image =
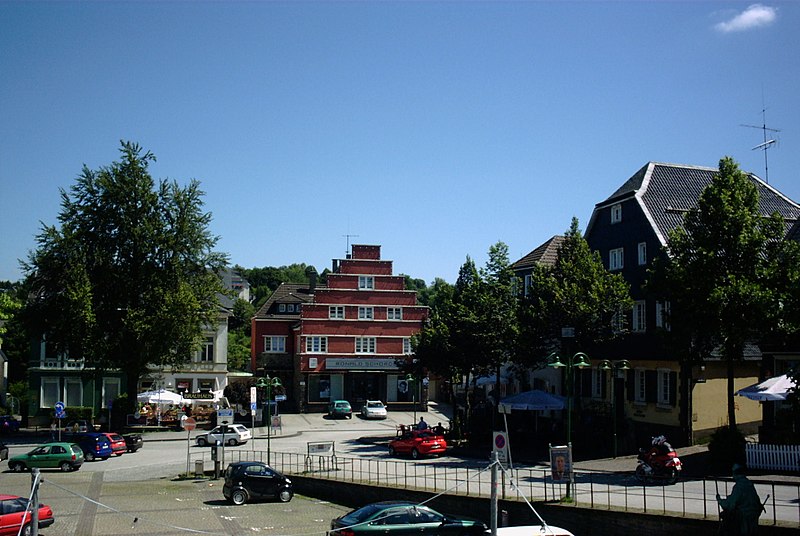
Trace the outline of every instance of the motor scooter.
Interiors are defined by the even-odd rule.
[[[682,463],[675,450],[666,440],[663,436],[657,436],[652,440],[650,449],[641,448],[637,459],[638,465],[635,472],[635,476],[641,481],[645,483],[652,481],[660,481],[671,485],[677,481],[678,477],[682,470]]]

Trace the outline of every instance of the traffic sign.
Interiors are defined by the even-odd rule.
[[[54,408],[56,413],[63,413],[65,409],[65,405],[63,401],[59,401],[55,403]]]
[[[191,431],[195,429],[196,427],[196,421],[193,417],[188,417],[182,421],[182,425],[185,430],[187,431]]]
[[[217,420],[218,424],[229,424],[233,423],[234,419],[234,410],[231,408],[222,408],[217,410]]]
[[[281,401],[285,401],[287,397],[286,396],[285,394],[278,394],[280,395],[275,395],[275,401],[277,402]]]
[[[494,432],[493,445],[493,451],[497,453],[498,459],[501,462],[506,463],[509,457],[508,454],[508,439],[506,433],[502,432]]]

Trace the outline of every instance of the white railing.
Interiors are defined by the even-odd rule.
[[[800,445],[778,445],[755,443],[746,443],[746,457],[747,467],[753,469],[759,469],[800,472]]]

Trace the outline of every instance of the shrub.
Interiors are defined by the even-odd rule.
[[[709,444],[709,452],[711,456],[711,462],[713,467],[716,471],[725,473],[730,471],[733,464],[737,463],[742,465],[746,465],[745,446],[746,442],[745,438],[737,428],[725,427],[717,428],[717,430],[712,434]]]

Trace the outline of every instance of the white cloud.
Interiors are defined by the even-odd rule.
[[[744,11],[725,21],[723,21],[715,25],[715,29],[721,32],[726,33],[748,30],[769,25],[775,21],[777,17],[777,8],[767,6],[760,4],[753,4]]]

